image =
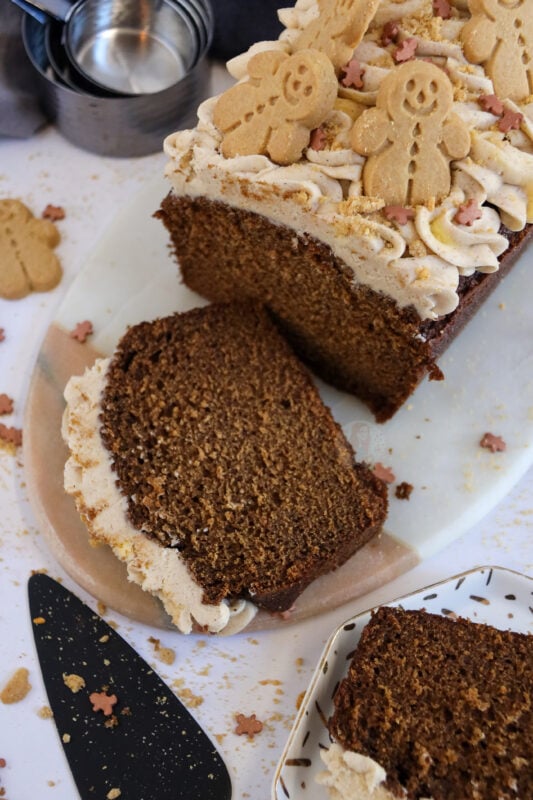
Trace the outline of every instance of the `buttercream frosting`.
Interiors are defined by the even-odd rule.
[[[320,755],[327,769],[316,775],[316,781],[327,788],[330,800],[397,800],[398,795],[392,793],[385,785],[386,773],[382,766],[371,758],[362,754],[346,750],[340,744],[334,743],[327,749],[320,749]],[[431,798],[421,798],[421,800],[431,800]]]

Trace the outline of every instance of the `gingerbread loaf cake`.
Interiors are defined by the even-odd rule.
[[[236,85],[199,106],[197,128],[172,134],[165,142],[170,190],[157,214],[168,230],[185,285],[212,301],[254,299],[266,304],[298,355],[326,381],[361,398],[381,422],[393,416],[424,377],[442,379],[438,358],[513,264],[531,236],[533,171],[533,74],[525,54],[532,45],[533,8],[528,4],[418,0],[352,0],[339,11],[334,0],[297,0],[294,7],[279,11],[284,30],[277,41],[260,42],[227,64]],[[497,41],[496,30],[507,32]]]
[[[130,327],[121,339],[111,359],[101,359],[81,377],[72,377],[67,386],[63,434],[71,452],[65,468],[65,488],[72,495],[94,541],[107,543],[127,566],[129,577],[160,598],[178,628],[231,632],[244,628],[259,607],[275,613],[288,610],[305,587],[316,578],[342,564],[382,528],[387,506],[386,488],[366,466],[356,463],[351,447],[322,401],[306,368],[298,360],[261,305],[217,304]]]
[[[328,724],[333,744],[320,754],[328,769],[317,777],[318,782],[329,787],[330,798],[390,800],[397,798],[444,800],[455,798],[478,800],[530,800],[533,796],[533,635],[499,630],[489,625],[398,608],[382,607],[375,612],[363,631],[347,673],[334,695],[335,710]]]

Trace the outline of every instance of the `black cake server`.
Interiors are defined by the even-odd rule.
[[[50,706],[71,771],[82,799],[116,797],[133,800],[228,800],[231,796],[231,782],[227,769],[213,744],[188,711],[156,673],[115,630],[76,596],[46,574],[33,574],[28,581],[29,603],[35,642]]]

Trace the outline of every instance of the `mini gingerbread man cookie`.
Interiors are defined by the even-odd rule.
[[[214,123],[223,132],[222,153],[227,158],[243,155],[259,154],[267,155],[277,164],[290,164],[298,160],[309,143],[311,131],[320,125],[333,107],[337,94],[337,79],[329,59],[319,51],[305,50],[290,56],[280,51],[269,51],[261,52],[251,58],[248,64],[249,80],[235,85],[228,90],[218,99],[214,112]]]
[[[12,199],[0,200],[0,296],[9,299],[17,299],[25,296],[32,291],[48,291],[55,287],[61,278],[62,272],[59,262],[53,250],[60,241],[60,235],[55,225],[49,220],[35,218],[30,211],[22,202]]]
[[[380,0],[317,0],[319,11],[319,16],[310,22],[293,44],[293,49],[297,51],[309,48],[317,49],[326,54],[334,66],[337,74],[350,60],[357,45],[361,42],[376,11]]]
[[[363,185],[366,194],[382,198],[386,205],[412,206],[441,198],[449,193],[451,183],[450,160],[466,157],[470,148],[470,136],[466,124],[452,112],[453,92],[450,80],[442,70],[428,62],[415,60],[394,68],[383,81],[377,95],[376,107],[365,111],[356,121],[352,130],[351,141],[354,150],[368,158],[363,171]]]
[[[526,98],[533,93],[533,3],[529,0],[469,0],[469,7],[472,17],[465,25],[461,33],[465,56],[470,62],[483,65],[494,86],[495,94],[502,98],[508,98],[518,102]]]

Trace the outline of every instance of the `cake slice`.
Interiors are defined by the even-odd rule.
[[[177,627],[188,632],[194,626],[214,631],[243,628],[258,607],[274,612],[288,611],[304,588],[316,578],[342,564],[381,529],[387,509],[386,488],[365,465],[355,463],[353,451],[319,395],[306,369],[301,365],[262,307],[251,305],[213,305],[134,326],[126,332],[110,360],[100,360],[82,377],[73,377],[67,386],[63,433],[71,452],[65,471],[65,488],[73,497],[94,541],[106,542],[127,567],[130,578],[161,598]]]
[[[276,41],[258,43],[227,65],[237,84],[199,106],[197,128],[170,135],[165,141],[169,190],[157,214],[167,228],[185,285],[212,301],[255,299],[267,305],[299,356],[326,381],[361,398],[381,422],[398,411],[423,378],[442,380],[439,357],[510,269],[531,238],[533,217],[533,106],[519,37],[506,37],[499,58],[481,56],[477,32],[501,27],[512,31],[533,24],[532,4],[498,4],[498,20],[471,3],[438,4],[429,0],[354,1],[339,15],[321,0],[297,0],[294,7],[279,11],[284,30]],[[308,63],[329,58],[332,69],[311,70]],[[331,71],[337,82],[331,93]],[[506,62],[514,67],[500,74]]]
[[[376,611],[363,631],[346,675],[334,697],[335,710],[328,724],[334,744],[320,754],[329,769],[316,779],[329,788],[330,798],[390,800],[399,797],[439,800],[454,798],[481,800],[528,800],[533,797],[533,636],[499,629],[484,624],[430,614],[422,610],[409,611],[384,606]]]

